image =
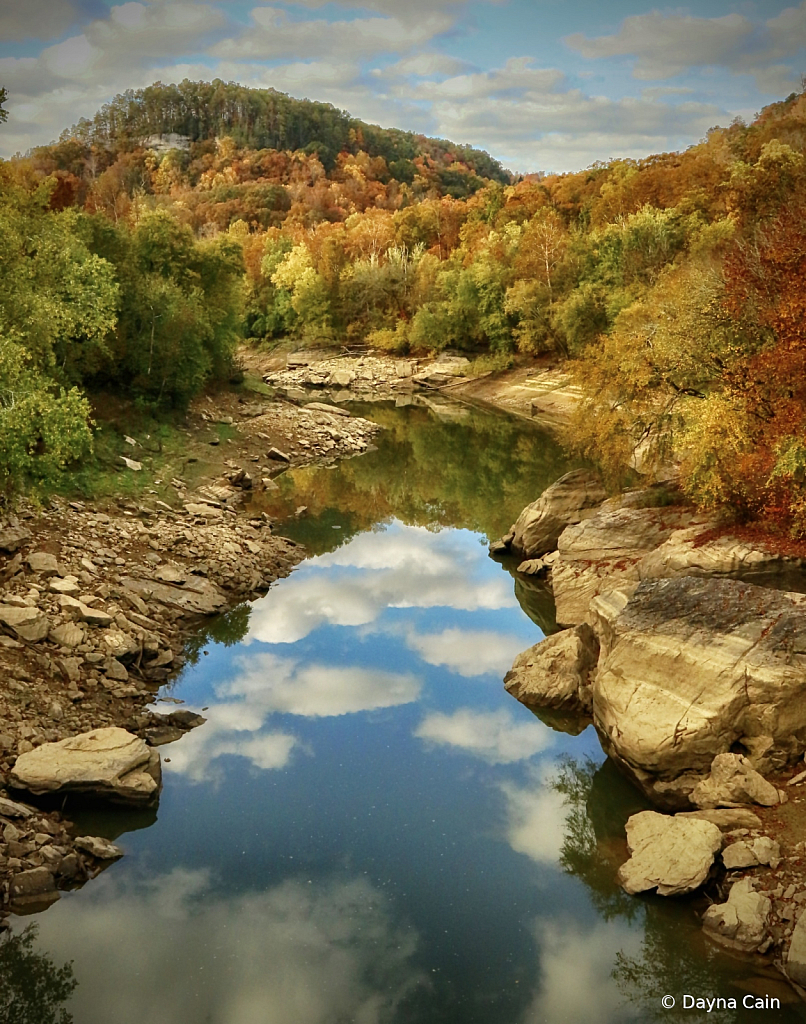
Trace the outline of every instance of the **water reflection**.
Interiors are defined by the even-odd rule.
[[[465,531],[436,534],[424,528],[393,521],[380,533],[363,534],[336,551],[311,560],[284,584],[282,602],[269,597],[254,604],[246,639],[276,644],[298,642],[323,625],[370,626],[389,608],[449,608],[466,611],[514,607],[511,584],[502,573],[491,574],[479,561],[479,540]]]
[[[34,948],[37,934],[36,925],[29,925],[17,934],[7,934],[0,939],[0,1020],[7,1024],[72,1024],[74,1018],[64,1005],[74,991],[77,984],[71,962],[58,967],[51,956]]]
[[[536,729],[531,721],[517,721],[511,711],[503,708],[493,711],[478,711],[471,708],[461,708],[449,714],[435,712],[424,718],[415,731],[414,735],[430,744],[456,748],[492,764],[506,764],[529,759],[547,749],[553,743],[548,731]]]
[[[105,875],[87,898],[70,906],[71,930],[50,937],[53,957],[74,956],[78,975],[92,971],[93,987],[79,988],[71,1005],[80,1024],[141,1024],[145,1021],[175,1024],[203,1021],[215,1024],[331,1024],[335,1021],[358,1021],[369,1024],[398,1019],[397,1010],[426,978],[412,963],[418,934],[407,922],[398,920],[387,896],[363,878],[290,879],[262,891],[221,892],[211,871],[177,868],[146,880]]]

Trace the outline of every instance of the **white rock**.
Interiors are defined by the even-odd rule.
[[[46,614],[36,607],[18,607],[10,605],[0,604],[0,623],[10,628],[22,639],[32,642],[40,641],[46,637],[50,629],[50,623]]]
[[[771,909],[771,902],[767,897],[754,891],[752,879],[746,878],[732,885],[727,903],[709,906],[703,917],[703,928],[706,934],[715,941],[730,948],[749,953],[757,950],[764,940]]]
[[[764,806],[775,806],[780,802],[778,791],[757,772],[746,758],[740,755],[728,752],[716,756],[712,762],[710,775],[701,782],[692,792],[691,799],[696,806],[704,808],[713,807],[732,807],[750,804],[756,804]]]
[[[158,754],[150,749],[143,740],[118,727],[108,727],[90,731],[55,743],[47,743],[18,756],[10,776],[10,785],[38,794],[68,790],[87,791],[124,801],[143,802],[155,796],[159,788],[160,763]]]
[[[607,497],[598,476],[587,470],[575,470],[565,475],[545,490],[538,499],[523,510],[512,528],[511,551],[524,559],[535,558],[555,548],[560,534],[570,524],[579,522],[582,517]]]
[[[539,643],[518,655],[504,680],[505,688],[523,704],[589,713],[591,709],[591,674],[598,660],[598,644],[591,628],[584,624],[547,637]]]
[[[628,846],[632,856],[618,871],[619,882],[628,893],[633,894],[656,888],[659,895],[680,895],[697,889],[707,878],[716,854],[722,847],[722,833],[716,825],[706,821],[667,816],[653,811],[644,811],[630,817],[626,826]]]
[[[123,850],[119,847],[107,840],[100,837],[88,836],[81,836],[76,839],[74,844],[76,847],[89,853],[94,857],[103,860],[112,860],[117,859],[123,856]]]

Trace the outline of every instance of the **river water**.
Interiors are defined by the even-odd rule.
[[[787,998],[782,984],[705,943],[691,902],[627,898],[615,884],[626,818],[644,805],[604,758],[594,732],[572,720],[541,720],[506,694],[501,682],[515,655],[555,628],[550,596],[540,584],[521,581],[487,556],[487,542],[505,531],[522,507],[569,466],[554,442],[527,422],[455,404],[439,408],[375,406],[357,409],[384,425],[376,451],[331,467],[288,471],[260,506],[283,521],[282,532],[305,544],[311,556],[262,600],[232,611],[196,639],[183,675],[162,693],[206,714],[208,724],[164,748],[164,788],[157,812],[69,810],[82,830],[116,839],[127,856],[36,918],[33,935],[16,918],[17,950],[2,966],[38,999],[14,1024],[56,1024],[61,1007],[79,1024],[613,1024],[651,1020],[802,1021],[799,1006],[750,1011],[740,1005],[748,992]],[[663,1009],[661,996],[735,999],[739,1009],[703,1013]]]

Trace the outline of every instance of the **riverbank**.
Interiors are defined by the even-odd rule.
[[[185,440],[175,465],[152,460],[146,438],[128,437],[130,456],[121,457],[122,497],[92,502],[53,497],[44,509],[23,503],[0,521],[0,929],[9,909],[30,911],[57,898],[59,888],[72,887],[95,874],[112,853],[101,845],[79,847],[59,811],[19,803],[27,794],[8,785],[19,755],[96,729],[121,728],[158,749],[201,722],[165,702],[165,715],[148,710],[158,691],[184,664],[188,640],[203,633],[205,620],[261,594],[305,557],[304,549],[274,532],[274,523],[261,506],[276,487],[275,477],[289,467],[348,458],[369,448],[379,426],[345,411],[312,404],[304,408],[286,401],[235,390],[201,397],[192,405],[182,430]],[[131,496],[131,474],[144,481]]]

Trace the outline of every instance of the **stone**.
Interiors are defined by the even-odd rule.
[[[37,795],[54,792],[75,791],[88,792],[125,802],[145,802],[156,796],[159,790],[160,772],[159,756],[141,739],[116,726],[93,730],[58,742],[44,744],[18,757],[9,776],[9,785],[28,790]]]
[[[10,525],[0,526],[0,551],[9,554],[13,554],[22,546],[31,540],[32,534],[23,527]]]
[[[121,682],[127,682],[129,677],[128,671],[122,663],[113,657],[109,657],[104,664],[104,672],[108,679]]]
[[[37,607],[18,607],[4,604],[0,604],[0,623],[11,629],[22,639],[31,642],[37,642],[47,637],[50,629],[50,622],[46,614]]]
[[[102,610],[91,607],[82,601],[63,593],[58,599],[63,612],[75,620],[81,621],[94,626],[107,626],[112,623],[113,617]]]
[[[187,573],[177,567],[169,565],[165,565],[156,570],[154,574],[154,578],[162,582],[180,585],[184,584],[187,580]]]
[[[317,402],[307,403],[306,410],[311,411],[317,411],[342,417],[351,418],[351,413],[346,409],[339,407]]]
[[[716,755],[712,763],[710,775],[695,787],[691,795],[692,802],[699,807],[732,807],[750,804],[757,804],[763,806],[776,806],[780,801],[778,791],[756,771],[746,757],[730,752]]]
[[[183,506],[190,515],[197,516],[211,519],[223,517],[223,509],[211,505],[200,503],[187,503]]]
[[[126,664],[132,661],[140,654],[140,644],[131,634],[119,629],[109,629],[104,633],[100,648],[110,656]]]
[[[16,818],[27,819],[33,816],[35,813],[34,809],[26,805],[9,799],[4,797],[0,797],[0,816],[11,818]]]
[[[584,624],[547,637],[539,643],[518,655],[504,679],[505,688],[523,704],[589,714],[592,708],[591,677],[598,660],[598,643],[591,627]]]
[[[552,569],[552,582],[557,609],[557,621],[565,626],[591,620],[591,601],[602,592],[637,585],[640,579],[638,565],[642,558],[664,540],[683,522],[691,518],[691,513],[658,508],[610,507],[606,504],[585,520],[564,530],[557,541],[559,556]]]
[[[48,588],[51,592],[75,596],[80,593],[81,589],[78,583],[73,579],[62,579],[55,577],[49,581]]]
[[[109,841],[100,837],[88,836],[81,836],[75,840],[74,845],[79,849],[84,851],[101,860],[111,860],[118,859],[125,854],[122,849]]]
[[[625,891],[632,894],[654,889],[662,896],[681,895],[698,889],[708,877],[716,854],[722,847],[722,834],[717,826],[706,821],[668,816],[652,811],[644,811],[629,817],[626,827],[628,847],[632,857],[619,869],[618,879]]]
[[[770,900],[765,896],[754,891],[752,878],[745,878],[733,884],[726,903],[710,906],[703,916],[703,928],[706,934],[717,943],[732,949],[747,953],[756,951],[764,942],[772,906]]]
[[[578,523],[587,511],[601,504],[607,498],[600,477],[588,470],[575,470],[562,477],[544,491],[538,499],[523,510],[511,530],[513,535],[509,545],[511,551],[523,560],[536,558],[555,548],[560,535],[569,524]]]
[[[722,857],[724,865],[727,870],[734,870],[757,866],[759,862],[754,852],[746,842],[742,841],[731,843],[723,852]]]
[[[740,746],[748,753],[748,764],[757,771],[779,770],[801,755],[806,744],[806,657],[798,649],[798,637],[806,637],[806,607],[801,596],[759,587],[733,580],[684,577],[640,582],[628,602],[609,624],[610,631],[593,686],[593,719],[605,750],[652,800],[660,799],[659,783],[667,788],[660,805],[673,810],[758,803],[769,805],[780,802],[775,789],[741,769],[742,783],[730,791],[716,792],[713,781],[702,787],[702,777],[711,770],[714,758]],[[694,804],[688,795],[699,785]],[[731,755],[727,762],[736,765],[739,755]]]
[[[289,455],[281,451],[275,447],[271,447],[267,453],[267,458],[281,462],[290,463],[291,459]]]
[[[773,869],[777,868],[780,862],[780,846],[778,842],[766,836],[760,836],[755,839],[751,848],[759,864],[763,866],[769,866]]]
[[[188,579],[187,583],[181,587],[138,578],[125,578],[122,582],[125,587],[148,601],[154,600],[161,604],[194,614],[205,615],[214,614],[224,609],[228,603],[227,595],[209,580],[194,576]]]
[[[752,829],[759,829],[762,825],[761,819],[754,813],[748,809],[740,808],[722,808],[718,809],[701,809],[694,811],[678,812],[677,817],[697,818],[703,820],[710,821],[718,826],[721,830],[726,831],[741,827]]]
[[[57,895],[55,891],[55,883],[53,875],[48,868],[42,866],[20,872],[11,877],[9,893],[12,902],[25,902],[51,895]]]
[[[26,561],[31,571],[36,573],[45,577],[57,576],[61,576],[62,572],[57,559],[55,555],[45,552],[31,552],[27,557]]]
[[[806,986],[806,910],[799,914],[793,933],[785,964],[787,976],[793,981],[802,986]]]
[[[58,624],[52,627],[48,634],[48,639],[52,642],[60,646],[72,648],[77,646],[83,642],[85,634],[83,629],[74,622],[67,622]]]

